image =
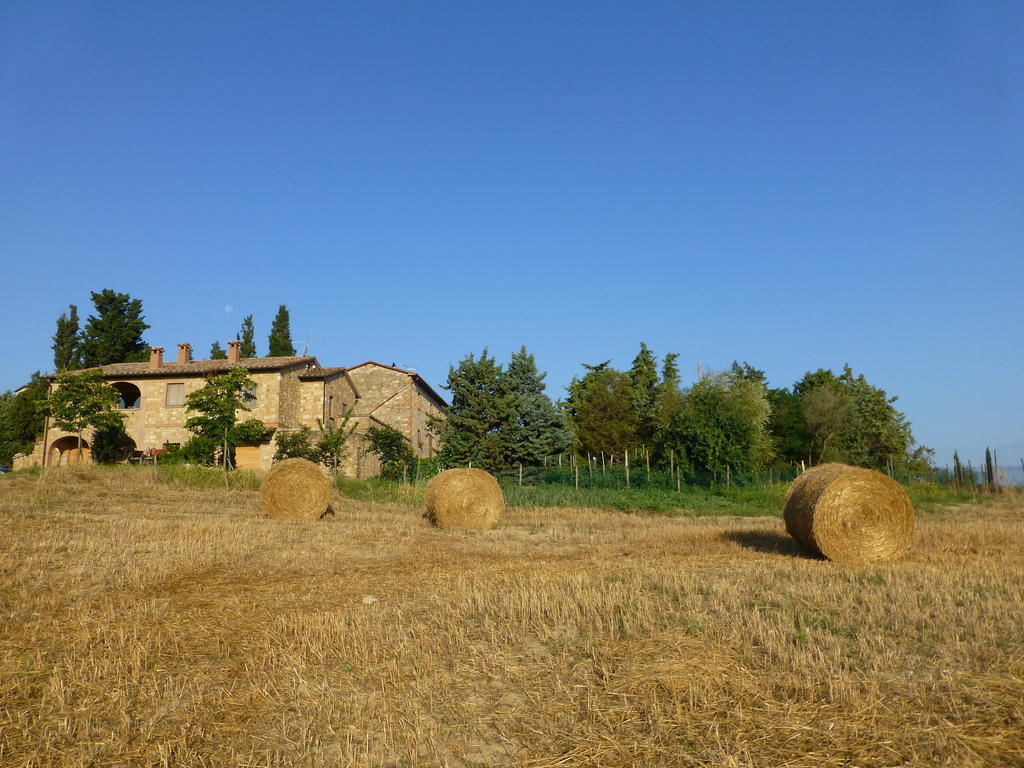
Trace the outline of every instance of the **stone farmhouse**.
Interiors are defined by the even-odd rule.
[[[164,348],[152,347],[149,362],[112,364],[100,367],[104,377],[120,394],[119,408],[125,415],[125,428],[137,451],[146,453],[185,443],[191,435],[183,426],[190,414],[185,409],[185,396],[205,385],[205,379],[238,367],[245,368],[256,385],[249,412],[239,412],[240,420],[255,418],[264,422],[271,434],[261,445],[236,447],[236,464],[240,469],[267,470],[272,464],[277,434],[308,427],[317,435],[323,424],[354,430],[341,471],[345,476],[364,478],[380,473],[376,456],[366,451],[365,434],[372,425],[389,425],[408,438],[416,457],[433,457],[440,446],[428,427],[428,419],[445,415],[447,403],[415,372],[368,361],[351,368],[321,366],[314,356],[240,358],[240,341],[230,341],[226,360],[193,360],[190,344],[179,344],[176,360],[164,361]],[[77,461],[77,436],[58,429],[48,418],[42,438],[31,455],[19,458],[15,466],[70,464]],[[86,440],[82,460],[89,461]]]

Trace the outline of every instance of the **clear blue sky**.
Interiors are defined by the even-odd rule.
[[[584,361],[628,366],[643,340],[657,353],[678,352],[688,382],[701,366],[722,369],[738,358],[765,369],[773,386],[790,385],[809,369],[850,365],[899,399],[919,438],[945,463],[955,449],[977,460],[987,444],[1002,449],[1001,464],[1024,456],[1024,311],[1024,4],[1016,2],[681,3],[515,2],[140,3],[9,0],[0,5],[0,254],[4,289],[0,390],[20,385],[34,369],[50,369],[55,319],[72,302],[88,315],[90,290],[112,288],[143,299],[151,343],[172,350],[186,340],[205,356],[212,341],[232,339],[244,314],[254,314],[262,354],[277,304],[290,307],[293,335],[325,364],[354,364],[370,358],[415,368],[440,387],[451,363],[486,346],[503,360],[523,343],[535,353],[556,398]]]

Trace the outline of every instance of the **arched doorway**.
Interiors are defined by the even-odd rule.
[[[63,466],[81,463],[89,463],[91,459],[91,453],[88,442],[83,438],[82,444],[81,459],[78,454],[78,438],[74,436],[65,436],[54,441],[50,448],[47,466]]]
[[[119,398],[118,409],[139,409],[141,406],[141,392],[137,386],[128,382],[116,382],[111,385],[119,394]]]

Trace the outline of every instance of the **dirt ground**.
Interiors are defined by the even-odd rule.
[[[150,471],[114,472],[71,467],[37,479],[18,475],[0,480],[0,766],[23,766],[975,766],[1024,766],[1024,509],[1011,503],[953,509],[920,518],[908,557],[882,566],[843,567],[802,554],[777,518],[671,518],[576,509],[511,510],[492,532],[454,532],[431,529],[417,508],[335,500],[335,515],[317,523],[280,522],[261,517],[255,492],[173,487]]]

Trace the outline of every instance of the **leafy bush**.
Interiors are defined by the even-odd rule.
[[[317,447],[313,442],[310,427],[302,426],[299,430],[286,432],[279,430],[276,436],[276,443],[277,447],[272,462],[276,462],[290,458],[303,458],[318,464],[320,460],[320,453]]]
[[[124,429],[123,424],[115,423],[96,429],[93,434],[92,443],[92,459],[101,464],[114,464],[126,460],[134,446],[133,442]]]
[[[211,465],[214,463],[216,452],[220,446],[218,442],[211,437],[200,435],[194,435],[181,447],[181,455],[185,462],[194,464]]]
[[[415,465],[416,457],[408,440],[400,431],[388,426],[379,427],[373,426],[367,432],[368,450],[378,456],[381,466],[381,478],[396,480],[409,477]]]

